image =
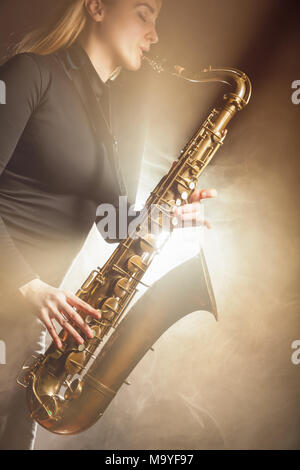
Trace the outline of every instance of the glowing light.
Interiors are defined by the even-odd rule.
[[[206,229],[202,227],[193,228],[182,228],[174,230],[171,236],[152,263],[145,276],[145,281],[147,284],[151,284],[160,278],[172,269],[198,254],[203,241],[203,234]],[[159,236],[162,240],[169,235],[163,233]]]
[[[164,232],[164,231],[155,238],[155,247],[159,250],[161,250],[164,245],[167,241],[169,236],[168,232]]]

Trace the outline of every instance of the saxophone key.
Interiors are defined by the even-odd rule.
[[[124,277],[125,278],[120,278],[116,283],[114,290],[115,295],[120,298],[132,293],[132,289],[130,280],[129,279]]]
[[[189,196],[188,192],[186,191],[185,191],[181,194],[181,199],[182,197],[183,201],[187,201],[187,200]]]
[[[196,176],[198,174],[199,170],[200,170],[198,166],[189,162],[186,162],[186,164],[190,169],[192,173]]]
[[[119,302],[115,297],[109,297],[104,303],[101,309],[103,315],[106,320],[112,320],[118,312]]]
[[[78,350],[78,352],[74,351],[70,353],[66,360],[65,365],[65,369],[67,373],[73,375],[81,372],[84,368],[85,361],[86,359],[86,355],[84,350]],[[85,350],[85,345],[79,345],[84,347]]]
[[[132,273],[137,273],[141,271],[144,272],[146,271],[146,266],[141,257],[137,255],[133,255],[128,261],[128,270]]]
[[[102,328],[100,326],[96,325],[92,326],[91,328],[93,336],[92,340],[95,339],[101,339],[100,334],[101,336]]]
[[[89,325],[93,324],[94,323],[98,324],[100,320],[101,322],[101,316],[100,319],[96,319],[90,315],[87,315],[85,318],[85,322]],[[101,313],[102,313],[100,309],[97,309],[99,314],[101,315]]]
[[[183,190],[194,190],[196,186],[196,181],[194,177],[195,176],[187,175],[183,177],[179,176],[178,176],[176,180],[178,183],[177,188],[180,194],[182,191]]]
[[[166,201],[168,205],[172,205],[175,203],[176,197],[174,192],[172,188],[168,189],[163,196],[163,202],[165,202]],[[162,200],[162,198],[159,199]],[[173,204],[172,203],[173,201]]]
[[[65,400],[70,400],[79,398],[82,392],[83,386],[82,382],[81,380],[77,378],[68,386],[65,392],[64,397]]]

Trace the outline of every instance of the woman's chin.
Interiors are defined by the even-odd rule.
[[[125,65],[124,63],[124,68],[125,68],[130,71],[136,71],[140,69],[142,64],[142,56],[140,56],[134,59],[128,60],[127,60]]]

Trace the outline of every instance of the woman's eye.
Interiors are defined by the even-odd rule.
[[[145,17],[144,14],[139,12],[138,15],[144,22],[148,22],[147,21],[146,15]]]

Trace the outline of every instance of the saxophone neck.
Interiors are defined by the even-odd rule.
[[[183,67],[175,65],[173,75],[191,82],[197,83],[220,82],[229,85],[233,90],[230,94],[235,96],[239,100],[240,109],[246,107],[250,100],[252,91],[252,86],[249,77],[243,72],[237,69],[231,68],[214,68],[210,66],[197,74],[192,75],[188,75]],[[226,94],[225,99],[228,98]]]
[[[171,67],[163,65],[153,60],[148,57],[144,56],[145,60],[155,72],[160,73],[164,72],[193,83],[201,83],[218,82],[226,84],[233,88],[229,95],[225,95],[224,99],[227,100],[230,96],[235,99],[237,105],[239,110],[244,109],[250,101],[252,90],[251,82],[248,76],[243,72],[237,69],[231,68],[214,68],[210,66],[199,72],[200,73],[192,74],[188,73],[184,67],[177,65]]]

